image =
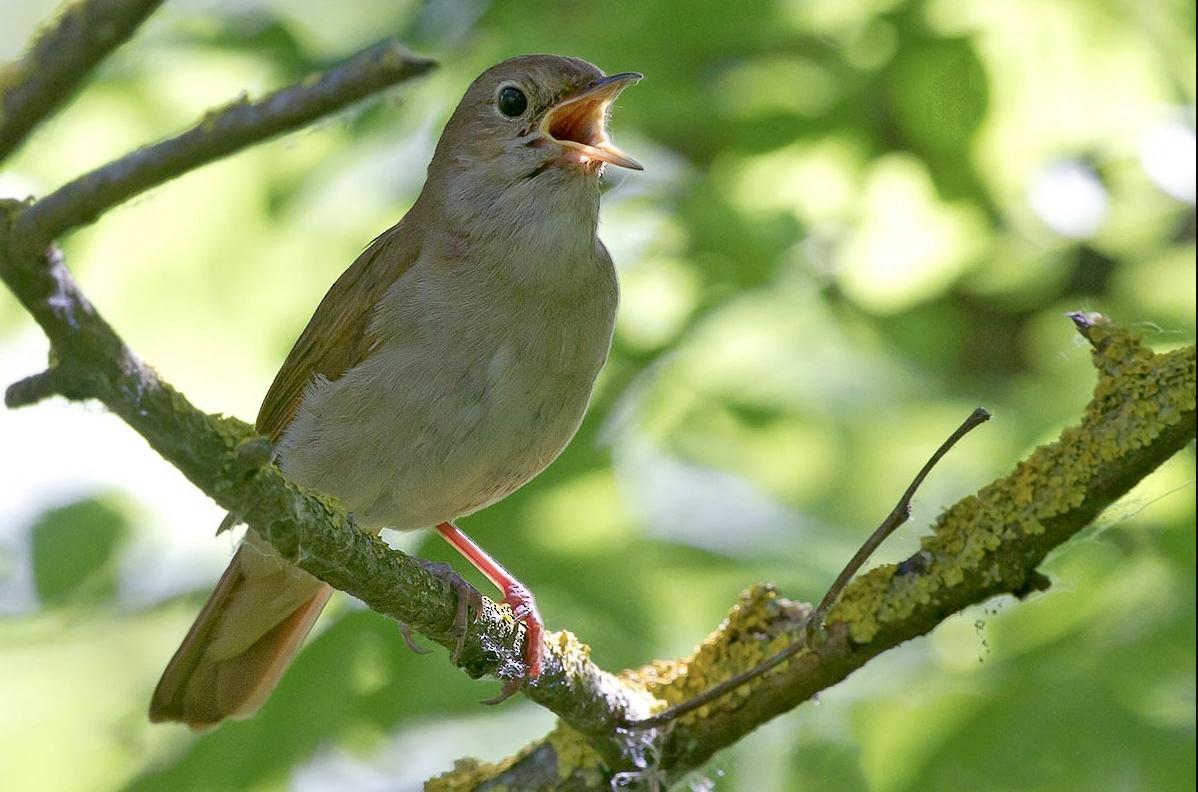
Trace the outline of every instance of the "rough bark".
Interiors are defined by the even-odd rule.
[[[1012,472],[946,510],[911,559],[873,570],[852,583],[828,616],[825,633],[803,629],[809,607],[783,599],[769,585],[752,586],[690,658],[655,662],[614,676],[591,663],[587,648],[567,632],[550,634],[544,675],[524,692],[560,717],[558,728],[517,755],[493,766],[463,759],[455,770],[429,782],[430,789],[605,789],[613,780],[649,789],[669,785],[771,718],[786,712],[898,643],[928,632],[949,615],[1001,593],[1025,596],[1049,584],[1036,568],[1049,550],[1060,545],[1194,437],[1195,347],[1156,355],[1129,333],[1096,315],[1075,314],[1073,321],[1092,344],[1100,380],[1080,422],[1018,464]],[[365,51],[343,65],[254,103],[240,102],[212,114],[188,131],[79,178],[37,202],[0,202],[0,277],[43,329],[50,342],[52,367],[8,387],[5,403],[14,408],[54,395],[101,401],[221,506],[237,514],[297,565],[449,648],[455,594],[413,560],[358,529],[334,500],[297,488],[270,463],[270,444],[237,419],[205,414],[162,380],[132,352],[84,296],[51,240],[128,198],[215,158],[303,124],[430,68],[391,41]],[[81,33],[62,21],[41,39],[58,42],[65,76],[53,84],[14,65],[0,84],[0,108],[23,108],[18,115],[0,117],[0,160],[62,102],[55,86],[76,84],[152,10],[155,3],[98,0],[74,5],[67,13],[85,21],[112,13],[128,21],[117,38]],[[512,677],[520,672],[524,632],[508,610],[487,602],[472,624],[459,664],[470,676]],[[635,721],[739,674],[799,640],[810,642],[795,657],[727,696],[661,728],[637,728]],[[42,57],[37,43],[26,60]]]
[[[97,65],[132,34],[161,4],[163,0],[90,0],[69,5],[56,20],[34,39],[26,56],[0,70],[0,161],[16,150],[34,128],[61,107]]]

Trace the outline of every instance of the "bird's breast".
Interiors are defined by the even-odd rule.
[[[524,484],[556,457],[576,431],[609,348],[615,307],[614,284],[548,297],[495,279],[448,266],[413,269],[399,280],[378,308],[373,328],[379,340],[366,360],[337,380],[313,384],[284,440],[283,470],[303,484],[338,496],[364,524],[403,530],[424,527],[482,508]]]

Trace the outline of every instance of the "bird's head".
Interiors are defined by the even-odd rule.
[[[506,60],[487,70],[471,84],[447,125],[437,149],[430,172],[447,171],[449,176],[464,174],[505,189],[548,175],[552,181],[596,181],[606,163],[641,170],[640,164],[611,143],[606,127],[613,102],[623,89],[642,79],[636,72],[608,76],[587,61],[554,55],[527,55]]]

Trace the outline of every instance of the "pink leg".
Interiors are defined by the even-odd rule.
[[[443,538],[494,584],[503,594],[503,603],[511,607],[516,618],[524,622],[526,629],[526,642],[525,659],[528,670],[528,680],[535,680],[540,676],[542,666],[544,626],[533,598],[527,587],[515,578],[468,536],[451,523],[445,522],[437,525],[437,530]]]

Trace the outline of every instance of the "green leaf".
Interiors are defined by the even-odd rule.
[[[89,498],[43,512],[31,528],[32,561],[36,591],[42,602],[48,606],[88,600],[92,603],[110,601],[118,589],[117,560],[130,532],[128,520],[124,512],[104,499]]]

